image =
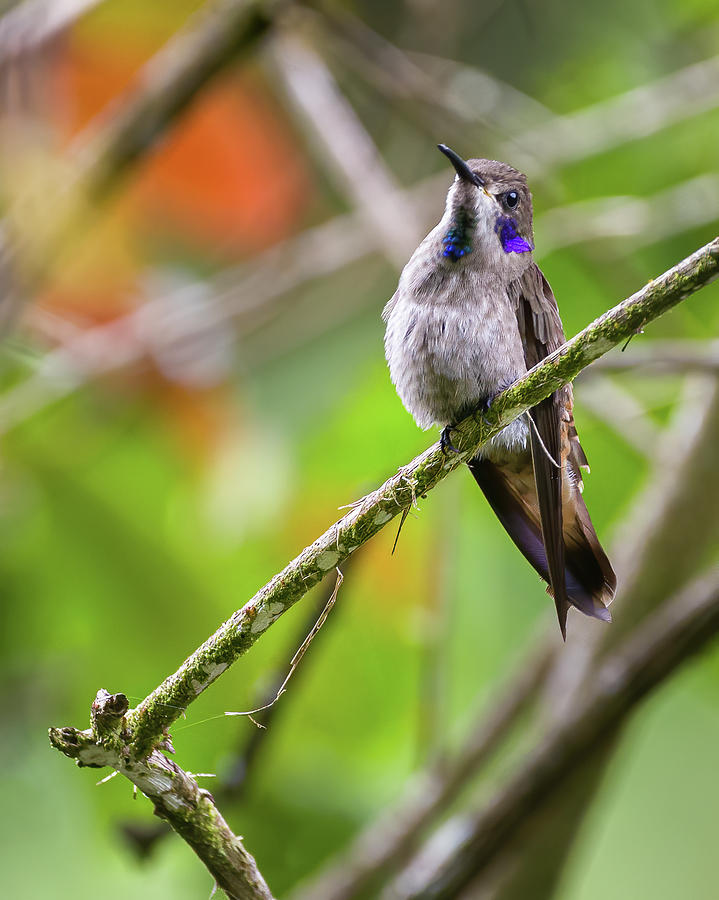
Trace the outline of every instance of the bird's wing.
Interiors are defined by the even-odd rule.
[[[531,428],[532,457],[542,531],[552,590],[562,628],[569,602],[589,615],[604,619],[610,618],[606,606],[612,599],[616,585],[616,576],[595,532],[582,496],[582,469],[589,470],[586,456],[579,441],[573,415],[573,395],[571,385],[566,385],[529,412],[536,427]],[[514,286],[517,318],[525,349],[525,361],[529,368],[562,345],[565,339],[556,301],[550,286],[538,266],[534,263]]]
[[[564,392],[559,390],[530,410],[529,414],[533,423],[530,429],[530,442],[543,540],[551,586],[561,630],[564,635],[567,612],[570,604],[566,589],[562,497],[562,414],[568,412],[571,416],[571,397]],[[564,334],[556,301],[549,285],[538,266],[534,263],[516,283],[515,307],[527,368],[531,368],[564,342]]]
[[[534,354],[529,348],[529,343],[525,339],[525,360],[529,368],[561,346],[566,340],[556,300],[548,281],[537,265],[534,263],[519,282],[520,291],[518,301],[531,311],[530,330],[534,336]],[[580,490],[583,488],[581,470],[590,471],[587,458],[581,446],[575,425],[573,410],[573,393],[571,383],[558,391],[560,421],[565,424],[566,438],[570,444],[566,447],[567,458],[575,476]],[[523,325],[520,320],[520,332]]]

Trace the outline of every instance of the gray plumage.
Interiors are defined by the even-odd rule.
[[[449,190],[443,218],[419,245],[402,272],[397,290],[382,314],[386,322],[385,349],[391,376],[402,402],[422,428],[450,426],[484,404],[565,340],[557,305],[547,281],[532,259],[533,242],[531,197],[524,174],[499,161],[477,159],[464,161],[447,148],[441,147],[459,172]],[[530,429],[526,416],[514,421],[483,448],[469,467],[501,521],[524,555],[551,586],[563,635],[568,605],[574,605],[590,615],[609,620],[606,605],[613,596],[616,579],[593,528],[581,496],[581,468],[587,466],[573,423],[571,387],[565,387],[531,412],[537,427]],[[561,471],[548,460],[546,450],[562,465]]]

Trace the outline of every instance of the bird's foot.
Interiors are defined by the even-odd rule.
[[[455,425],[449,424],[442,429],[440,436],[440,445],[442,452],[446,454],[448,450],[457,453],[461,452],[451,443],[451,432],[457,430]]]
[[[491,427],[494,423],[489,422],[487,418],[487,414],[490,410],[495,400],[500,394],[514,383],[516,379],[509,379],[500,382],[496,391],[479,402],[473,413],[475,420],[479,422],[487,427]]]
[[[487,414],[490,410],[493,403],[499,392],[498,392],[482,400],[475,409],[473,415],[475,419],[486,427],[490,427],[491,423],[487,420]]]

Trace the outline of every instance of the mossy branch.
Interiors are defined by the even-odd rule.
[[[245,849],[240,838],[233,833],[220,813],[211,794],[199,787],[195,779],[157,748],[142,759],[138,759],[130,753],[125,715],[129,706],[125,695],[99,690],[91,707],[91,728],[84,730],[67,727],[49,729],[51,745],[83,767],[110,767],[130,780],[154,805],[155,814],[168,822],[205,864],[219,886],[231,900],[272,900],[272,895],[253,858]],[[170,740],[166,738],[161,748],[167,752],[174,752]]]
[[[437,443],[402,468],[375,491],[354,505],[353,509],[300,554],[238,610],[177,670],[128,715],[127,723],[134,754],[141,758],[150,752],[166,730],[194,700],[263,634],[272,623],[361,545],[375,536],[386,524],[437,485],[449,473],[474,455],[479,447],[519,415],[577,376],[580,371],[613,347],[641,331],[644,326],[719,276],[719,237],[715,239],[596,320],[496,398],[485,420],[479,422],[470,416],[461,423],[452,439],[460,452],[446,456]]]

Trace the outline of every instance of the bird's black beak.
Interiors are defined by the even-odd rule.
[[[461,179],[472,183],[478,187],[484,187],[484,181],[470,169],[466,161],[445,144],[438,144],[438,148],[452,163],[457,173]]]

